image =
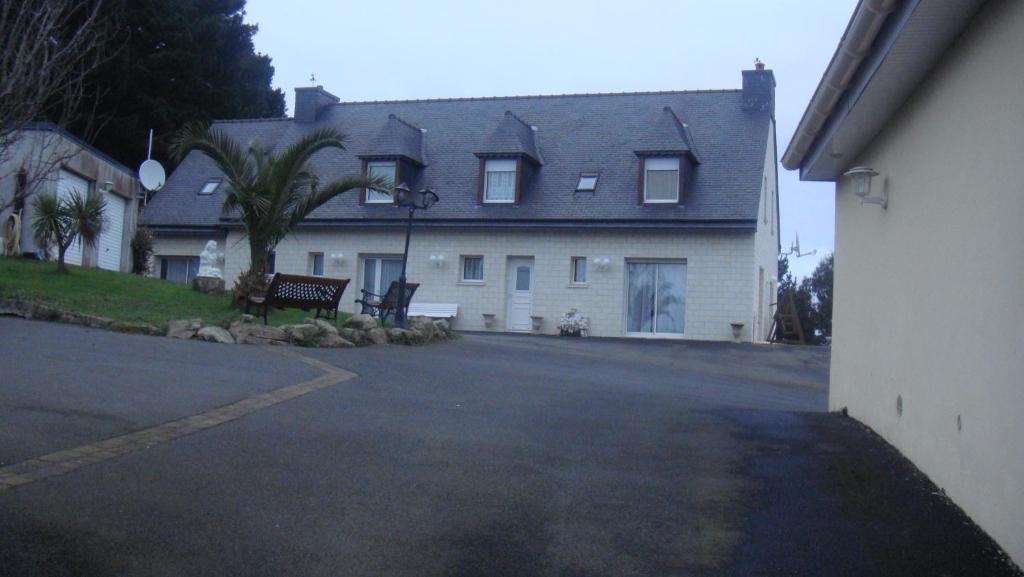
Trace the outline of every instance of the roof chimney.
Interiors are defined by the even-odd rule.
[[[294,121],[302,123],[310,123],[316,121],[321,111],[325,108],[340,101],[339,98],[324,90],[322,86],[315,86],[311,87],[299,87],[295,88],[295,100]]]
[[[774,117],[775,85],[775,79],[772,70],[765,68],[765,64],[756,58],[754,70],[742,70],[743,86],[742,90],[743,104],[743,109],[767,111]]]

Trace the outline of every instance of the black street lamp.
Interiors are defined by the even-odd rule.
[[[412,192],[405,183],[400,183],[394,190],[396,205],[409,208],[406,232],[405,245],[403,256],[401,273],[399,278],[398,295],[398,309],[395,316],[395,325],[399,328],[406,328],[406,271],[414,212],[418,209],[428,209],[436,203],[439,199],[438,195],[428,188],[423,189],[418,192]]]

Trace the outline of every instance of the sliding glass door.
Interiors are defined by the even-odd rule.
[[[632,261],[627,263],[627,275],[626,332],[633,334],[653,334],[678,335],[684,333],[685,305],[686,266],[683,262],[650,262]]]

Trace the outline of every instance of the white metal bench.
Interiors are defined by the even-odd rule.
[[[457,315],[458,305],[450,303],[417,303],[415,302],[408,305],[407,317],[424,316],[437,319],[454,319]]]

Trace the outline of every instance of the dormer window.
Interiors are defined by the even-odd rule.
[[[200,195],[210,195],[214,193],[219,187],[222,181],[222,180],[218,178],[216,179],[211,179],[205,182],[201,188],[199,192]]]
[[[484,163],[483,194],[483,201],[487,203],[516,203],[516,192],[517,170],[520,162],[515,159],[486,159]]]
[[[394,160],[376,160],[367,162],[366,169],[367,176],[371,178],[378,177],[384,178],[387,182],[388,187],[394,186],[394,183],[397,177],[397,162]],[[384,204],[393,202],[393,198],[391,192],[387,190],[380,190],[370,188],[366,190],[365,202],[369,204]]]
[[[642,160],[644,173],[643,178],[643,195],[644,203],[678,203],[680,192],[680,157],[644,157]]]
[[[595,192],[598,179],[598,174],[594,173],[585,173],[581,174],[576,188],[576,192]]]

